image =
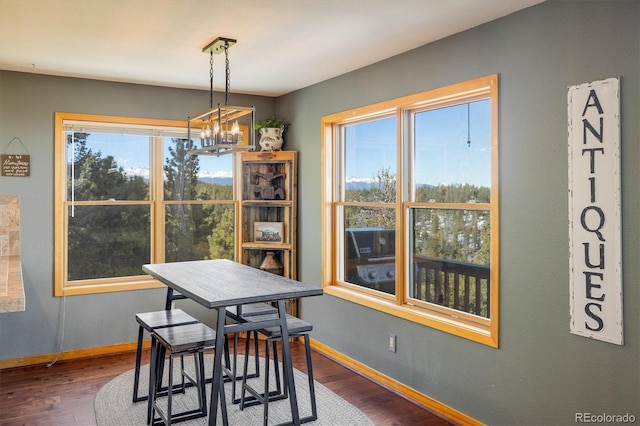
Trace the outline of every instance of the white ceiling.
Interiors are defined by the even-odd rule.
[[[0,69],[35,73],[184,88],[209,89],[209,56],[201,49],[218,36],[236,39],[238,43],[229,49],[231,76],[231,92],[278,96],[362,67],[539,3],[544,0],[0,0]],[[224,55],[214,55],[214,89],[224,91]]]

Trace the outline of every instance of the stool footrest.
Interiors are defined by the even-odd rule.
[[[203,414],[200,409],[193,409],[178,414],[172,415],[171,423],[176,423],[188,420],[200,418],[206,416],[207,413]],[[161,407],[157,407],[156,410],[160,416],[160,418],[155,418],[152,425],[162,425],[167,423],[167,415]]]

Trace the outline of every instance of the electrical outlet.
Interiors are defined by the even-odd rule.
[[[391,333],[389,335],[389,345],[388,347],[389,351],[396,353],[396,335]]]

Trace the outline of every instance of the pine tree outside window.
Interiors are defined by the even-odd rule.
[[[56,113],[55,122],[55,295],[60,296],[157,287],[157,283],[141,272],[142,264],[220,258],[233,259],[235,211],[233,196],[233,156],[216,157],[188,155],[193,143],[186,139],[186,129],[183,122],[63,113]]]

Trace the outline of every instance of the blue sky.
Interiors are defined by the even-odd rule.
[[[486,100],[471,103],[468,110],[466,104],[426,111],[416,115],[415,134],[416,146],[414,171],[417,183],[435,185],[440,184],[463,183],[490,186],[490,102]],[[396,117],[391,117],[348,126],[346,132],[347,147],[346,152],[346,173],[348,182],[362,181],[367,182],[372,180],[380,170],[389,169],[392,173],[396,173]],[[466,143],[470,138],[471,144]]]
[[[484,100],[471,103],[469,108],[464,104],[422,112],[416,115],[415,134],[416,143],[414,172],[417,184],[461,184],[468,183],[490,187],[490,101]],[[346,170],[347,182],[372,182],[379,171],[387,169],[392,173],[396,174],[396,137],[395,116],[347,126]],[[148,136],[93,134],[89,139],[89,147],[95,151],[102,151],[103,156],[112,155],[115,159],[118,167],[133,175],[149,176]],[[219,156],[199,156],[200,177],[232,177],[232,155]],[[168,147],[164,147],[163,159],[169,156]],[[471,144],[466,143],[470,136]]]
[[[110,155],[114,157],[116,165],[130,175],[137,175],[149,178],[149,137],[142,135],[129,135],[101,133],[93,133],[88,138],[87,147],[96,152],[101,150],[103,158]],[[225,155],[220,157],[210,156],[199,156],[200,177],[232,177],[232,169],[233,159],[231,155]],[[169,157],[168,144],[165,143],[163,159]],[[165,138],[170,142],[171,138]]]

